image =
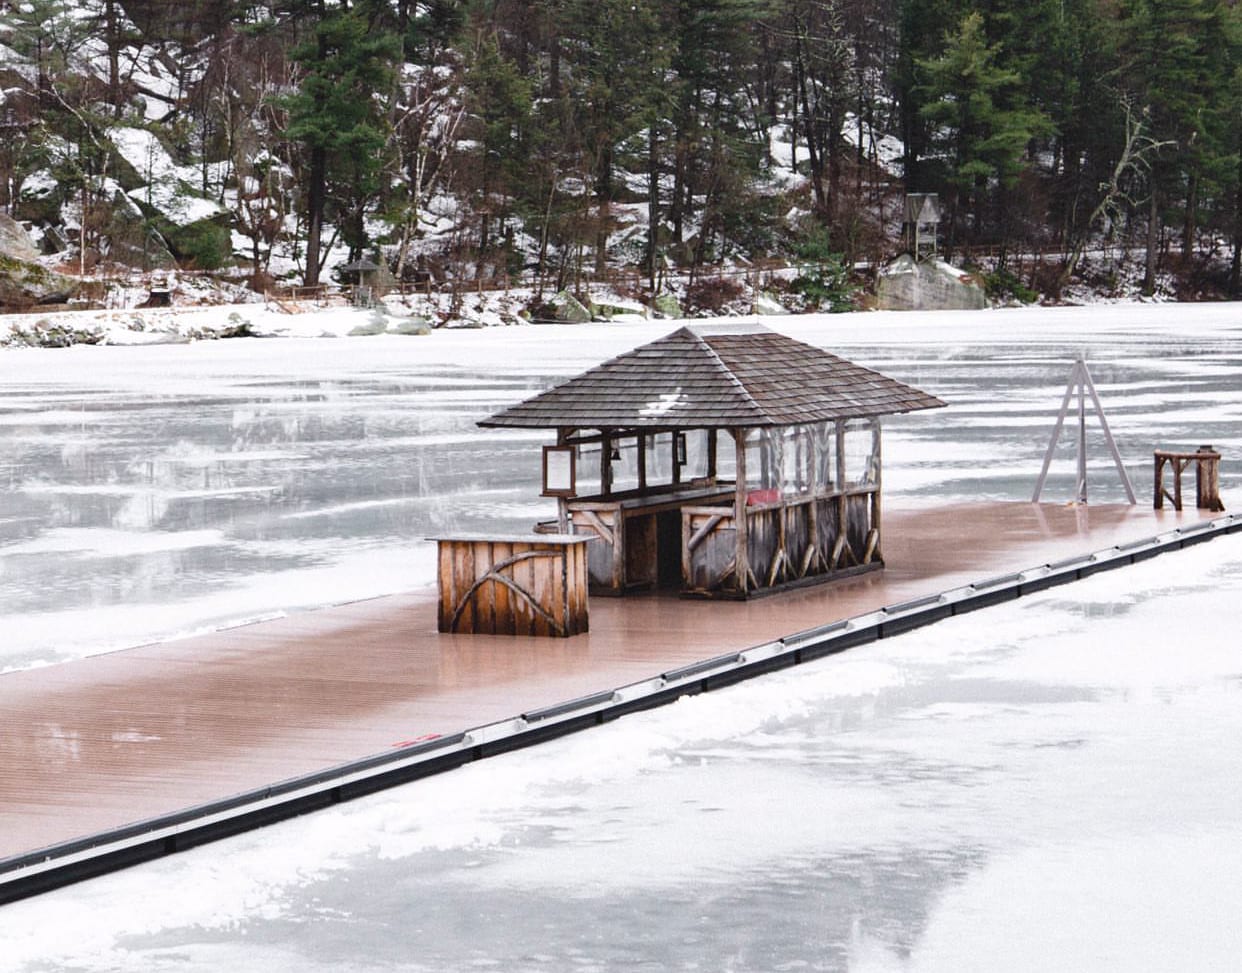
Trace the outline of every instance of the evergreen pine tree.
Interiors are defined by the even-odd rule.
[[[307,238],[305,284],[312,287],[320,282],[321,236],[331,179],[337,177],[352,190],[347,206],[347,240],[355,256],[365,243],[362,221],[363,202],[377,188],[386,133],[377,95],[386,95],[400,48],[399,37],[381,27],[376,3],[330,4],[325,0],[313,0],[307,12],[312,18],[308,38],[294,48],[291,57],[304,71],[298,90],[285,101],[290,116],[286,137],[302,145],[307,154]]]
[[[926,100],[920,114],[934,125],[932,144],[945,164],[948,186],[953,190],[951,234],[959,205],[963,202],[972,214],[974,234],[981,232],[989,185],[993,182],[1011,186],[1022,169],[1028,144],[1037,133],[1048,130],[1045,116],[1025,104],[1019,90],[1020,74],[998,66],[999,46],[987,43],[982,16],[972,12],[963,19],[958,29],[947,36],[945,53],[937,59],[920,62],[924,75],[922,90]]]

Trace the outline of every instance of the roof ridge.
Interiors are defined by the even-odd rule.
[[[718,353],[704,337],[688,327],[683,328],[703,345],[725,376],[742,394],[745,401],[755,409],[758,415],[765,419],[769,418],[767,411],[762,407],[732,369],[725,363]]]

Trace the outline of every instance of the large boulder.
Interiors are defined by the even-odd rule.
[[[563,323],[586,323],[592,320],[591,311],[567,291],[562,290],[555,295],[548,302],[554,310],[556,320]]]
[[[78,287],[75,280],[46,269],[36,263],[0,255],[0,306],[21,308],[44,304],[64,303],[74,296]]]
[[[0,213],[0,306],[23,307],[67,301],[77,291],[77,281],[48,270],[37,264],[38,249],[24,228],[7,214]]]
[[[924,310],[981,309],[988,306],[984,289],[969,274],[938,259],[917,261],[909,254],[902,254],[880,271],[877,283],[877,305],[882,310]]]
[[[753,313],[759,315],[786,315],[790,312],[770,293],[761,291],[754,299]]]
[[[0,255],[22,261],[34,261],[39,255],[38,248],[23,226],[6,213],[0,211]]]
[[[588,307],[593,319],[599,321],[610,321],[617,318],[644,318],[650,315],[648,310],[641,302],[628,299],[612,293],[600,295],[591,294]]]
[[[679,319],[683,317],[684,312],[676,296],[670,293],[666,292],[656,296],[651,304],[654,312],[665,318]]]

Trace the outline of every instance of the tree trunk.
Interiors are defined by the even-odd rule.
[[[655,293],[660,213],[659,208],[658,136],[657,127],[653,118],[648,131],[648,236],[645,259],[649,285],[651,292]]]
[[[607,247],[613,190],[613,152],[610,144],[605,144],[600,151],[595,178],[596,182],[596,195],[598,210],[595,239],[594,269],[597,278],[605,276],[607,268]]]
[[[1197,227],[1197,215],[1199,176],[1197,171],[1192,171],[1189,175],[1182,233],[1182,258],[1184,262],[1190,261],[1193,255],[1195,238]]]
[[[113,109],[113,117],[120,119],[122,111],[122,101],[120,87],[120,77],[119,62],[121,41],[116,8],[116,0],[106,0],[104,9],[105,19],[105,33],[108,62],[108,100]]]
[[[311,152],[308,191],[308,224],[306,258],[307,262],[304,283],[308,288],[319,285],[321,234],[326,192],[326,173],[327,163],[326,150],[322,147],[312,147]]]
[[[796,91],[800,96],[803,113],[803,127],[806,137],[808,157],[814,200],[814,208],[819,215],[825,216],[829,213],[823,180],[823,161],[820,154],[819,138],[820,126],[812,110],[808,88],[807,73],[804,67],[802,49],[800,44],[795,62]]]
[[[1158,191],[1155,184],[1155,173],[1152,172],[1152,186],[1149,203],[1149,209],[1147,231],[1144,280],[1142,286],[1142,293],[1146,296],[1151,296],[1154,292],[1156,284],[1156,273],[1159,238],[1159,210]]]
[[[1235,198],[1235,210],[1233,220],[1233,248],[1229,284],[1230,296],[1236,299],[1242,292],[1242,157],[1240,157],[1237,176],[1237,186]]]

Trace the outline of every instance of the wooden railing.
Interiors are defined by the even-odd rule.
[[[788,498],[746,508],[745,578],[739,575],[736,515],[733,506],[704,506],[683,508],[683,576],[686,593],[736,597],[882,567],[877,487],[865,486],[840,492]]]

